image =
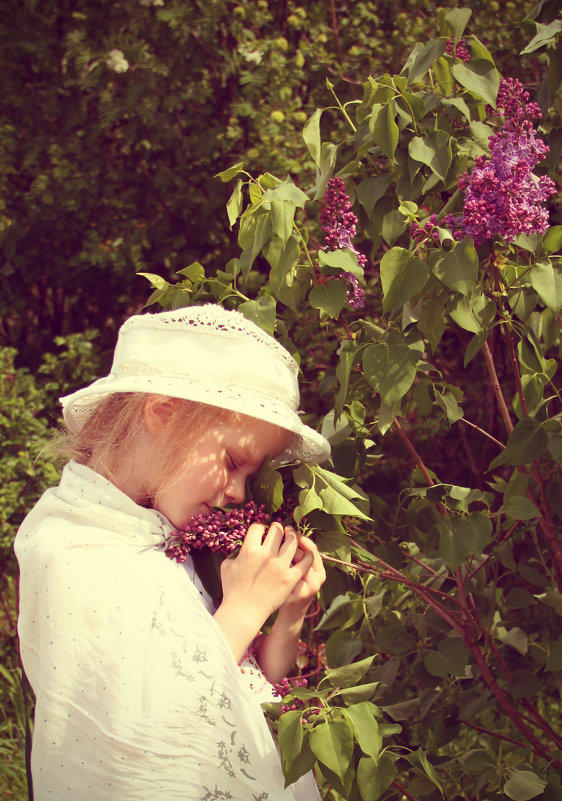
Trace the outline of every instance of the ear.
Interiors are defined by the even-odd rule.
[[[145,402],[144,411],[144,421],[147,429],[151,434],[156,435],[160,434],[173,418],[175,409],[177,405],[177,399],[159,395],[150,395]]]

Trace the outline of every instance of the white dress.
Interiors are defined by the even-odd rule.
[[[172,527],[161,513],[140,507],[101,475],[72,461],[64,470],[59,486],[46,492],[24,521],[14,544],[21,571],[19,633],[23,663],[36,697],[32,758],[35,801],[311,801],[321,798],[311,773],[285,790],[279,757],[260,703],[270,699],[270,688],[260,675],[257,684],[242,672],[211,613],[210,600],[195,581],[190,563],[185,567],[166,557],[162,547]]]

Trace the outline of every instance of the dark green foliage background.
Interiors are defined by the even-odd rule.
[[[178,271],[199,260],[210,277],[240,253],[236,237],[230,230],[224,206],[232,188],[213,177],[228,166],[243,160],[248,172],[290,176],[304,189],[314,184],[314,165],[302,139],[302,127],[315,108],[330,104],[327,77],[342,101],[362,99],[365,76],[399,72],[412,45],[434,37],[438,10],[456,7],[454,0],[439,4],[417,0],[275,2],[268,0],[188,2],[184,0],[22,0],[4,2],[0,22],[0,69],[4,80],[0,104],[0,422],[3,446],[0,458],[1,655],[2,669],[0,798],[25,798],[21,743],[24,716],[16,670],[16,570],[10,544],[24,513],[46,487],[57,482],[57,466],[41,452],[58,421],[58,396],[107,371],[119,323],[147,301],[147,282],[136,275],[144,271],[172,282],[182,277]],[[532,93],[538,91],[547,66],[544,52],[518,55],[535,32],[527,20],[533,3],[479,0],[473,3],[470,30],[489,48],[503,74],[519,77]],[[473,464],[459,443],[467,434],[443,426],[434,409],[424,415],[421,403],[411,405],[408,421],[425,462],[452,483],[486,489],[490,449],[471,440]],[[397,588],[372,601],[368,579],[362,591],[374,609],[379,600],[388,610],[406,608],[408,639],[397,638],[387,618],[374,640],[387,662],[372,675],[386,682],[411,648],[428,646],[436,623]],[[315,421],[328,410],[337,389],[335,370],[338,342],[320,334],[310,341],[304,327],[295,343],[301,355],[305,377],[303,404]],[[388,433],[370,464],[363,465],[363,488],[391,506],[412,483],[410,458],[396,434]],[[503,434],[482,364],[475,359],[463,374],[465,414],[501,438]],[[471,335],[458,329],[445,332],[435,363],[453,380]],[[454,713],[458,687],[451,681],[448,708],[429,719],[432,744],[447,743],[459,733]],[[331,652],[336,661],[357,655],[349,609],[341,612],[342,636]],[[357,594],[357,578],[333,570],[323,599],[327,605],[340,594]],[[347,477],[357,475],[357,454],[343,447],[336,451],[336,470]],[[435,788],[418,756],[416,794],[433,799]],[[512,597],[513,614],[531,631],[537,611]],[[259,255],[248,283],[248,295],[266,279],[268,264]],[[465,742],[468,774],[481,771],[475,738]],[[491,333],[500,379],[508,380],[510,363]],[[129,67],[118,73],[106,63],[111,50],[120,50]],[[328,124],[332,140],[344,135],[346,121],[332,113]],[[316,206],[307,206],[302,220],[315,238]],[[403,675],[392,689],[406,700],[411,688]],[[556,3],[540,4],[544,22],[555,17]],[[556,167],[562,146],[553,139],[549,167]],[[532,551],[521,541],[514,557],[523,564]],[[382,544],[384,559],[399,560],[397,552]],[[395,534],[378,530],[370,547]],[[536,575],[526,572],[527,588],[538,590]],[[561,795],[553,783],[544,799],[556,801]],[[474,696],[473,713],[481,712],[482,698]],[[428,681],[420,656],[420,679]],[[408,710],[394,710],[398,721]],[[370,258],[381,260],[374,246]]]

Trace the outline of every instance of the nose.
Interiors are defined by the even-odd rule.
[[[245,478],[241,473],[237,473],[232,475],[225,490],[225,497],[230,503],[239,504],[243,502],[245,497]]]

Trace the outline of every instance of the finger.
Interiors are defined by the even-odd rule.
[[[279,550],[279,555],[285,557],[291,561],[293,560],[297,550],[298,540],[296,533],[292,527],[286,527],[285,529],[283,542]]]
[[[256,548],[261,545],[266,526],[257,523],[253,523],[248,528],[241,547],[241,552],[252,548]]]
[[[263,543],[272,555],[277,555],[281,549],[284,537],[284,533],[282,525],[276,521],[269,527]]]
[[[313,555],[308,551],[299,562],[291,567],[295,578],[295,582],[303,578],[308,572],[312,566],[313,562]]]
[[[306,552],[298,547],[297,548],[293,557],[292,564],[296,564],[301,561],[305,554],[305,553]]]

